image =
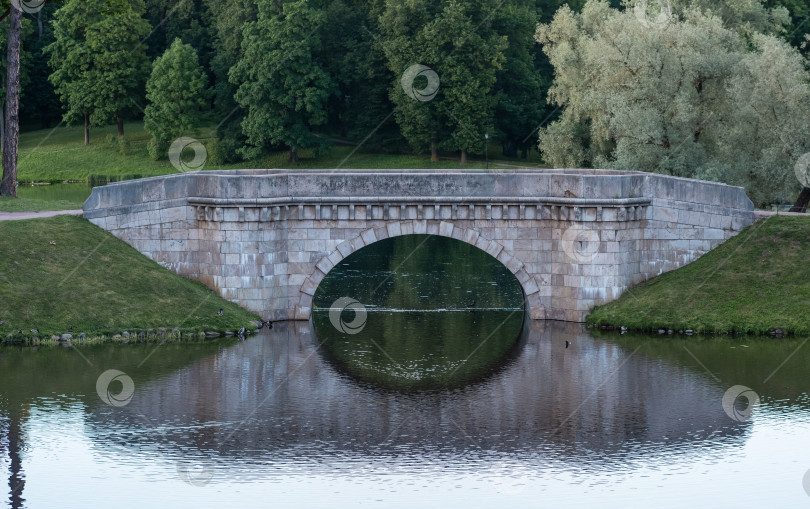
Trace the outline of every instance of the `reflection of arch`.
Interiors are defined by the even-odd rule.
[[[545,317],[545,310],[540,302],[538,281],[526,270],[524,263],[513,255],[498,242],[486,238],[474,229],[457,226],[450,222],[422,220],[406,220],[387,223],[385,226],[367,229],[357,236],[339,244],[333,252],[316,262],[314,272],[305,279],[300,290],[299,302],[300,318],[309,318],[314,293],[320,283],[333,267],[350,255],[366,246],[387,238],[416,234],[438,235],[455,239],[472,245],[486,252],[498,260],[515,276],[522,288],[530,318],[541,319]]]

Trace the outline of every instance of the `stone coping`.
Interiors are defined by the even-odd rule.
[[[559,197],[525,197],[521,196],[513,197],[498,196],[494,197],[480,196],[376,196],[342,197],[317,196],[313,197],[292,197],[245,199],[194,197],[188,199],[189,204],[223,207],[238,207],[251,206],[255,207],[326,203],[331,204],[363,204],[394,203],[399,204],[422,203],[491,203],[495,204],[510,203],[541,204],[552,204],[576,206],[605,206],[612,207],[646,205],[650,204],[652,200],[647,198],[594,199]]]
[[[180,200],[185,205],[225,207],[255,207],[312,204],[381,204],[507,204],[526,205],[541,204],[580,207],[662,206],[698,210],[707,207],[723,207],[724,213],[751,215],[754,207],[742,188],[725,184],[633,171],[576,169],[516,170],[496,173],[479,170],[300,170],[255,169],[251,170],[214,170],[167,175],[113,183],[95,188],[83,207],[86,214],[105,210],[112,214],[121,211],[120,207],[133,206],[133,211],[147,204],[162,203],[162,207],[173,206]]]

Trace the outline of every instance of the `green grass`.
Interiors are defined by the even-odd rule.
[[[620,299],[593,310],[586,321],[599,325],[627,326],[632,329],[646,331],[660,328],[691,329],[699,333],[718,333],[723,332],[763,334],[778,328],[789,334],[810,334],[810,230],[810,220],[802,217],[773,216],[755,224],[687,266],[662,275],[630,288]]]
[[[126,150],[122,154],[115,139],[117,131],[115,125],[91,129],[91,145],[83,145],[83,127],[60,127],[53,129],[22,132],[20,139],[18,180],[22,182],[59,182],[68,180],[87,181],[91,175],[116,175],[137,174],[145,177],[178,172],[167,159],[153,161],[147,154],[148,133],[144,130],[142,122],[125,123]],[[369,151],[364,148],[336,144],[326,153],[316,157],[313,150],[300,150],[298,164],[288,163],[288,151],[280,151],[258,159],[222,166],[208,162],[204,169],[266,168],[295,169],[299,168],[394,169],[432,168],[443,169],[462,168],[456,155],[447,154],[439,162],[431,162],[428,155],[382,154]],[[539,157],[536,151],[531,151],[528,160],[500,157],[500,146],[490,146],[490,168],[517,165],[539,167]],[[213,138],[212,127],[204,127],[189,135],[198,139],[210,148]],[[484,156],[474,156],[464,168],[485,168]]]
[[[0,317],[4,322],[0,327],[0,339],[31,337],[30,329],[39,329],[39,337],[44,338],[65,333],[72,327],[74,337],[81,333],[93,336],[152,330],[162,327],[188,332],[237,330],[242,326],[253,328],[249,322],[258,318],[236,305],[220,298],[200,283],[178,276],[142,255],[129,245],[79,217],[60,216],[55,218],[0,222]],[[218,317],[217,310],[224,308],[224,316]]]
[[[21,133],[18,160],[18,182],[56,182],[68,180],[86,181],[93,174],[111,175],[132,174],[140,174],[144,176],[152,176],[173,173],[177,173],[168,160],[151,161],[145,148],[150,136],[144,131],[142,122],[125,123],[125,136],[130,146],[125,154],[120,153],[117,142],[110,142],[106,138],[116,136],[117,130],[115,126],[91,129],[91,143],[88,147],[83,144],[83,127],[62,127]]]

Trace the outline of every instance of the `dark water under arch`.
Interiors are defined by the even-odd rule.
[[[314,296],[312,321],[325,354],[345,372],[372,385],[398,390],[446,390],[478,380],[493,372],[518,351],[526,317],[523,291],[516,277],[495,258],[474,246],[452,238],[429,235],[409,235],[385,239],[365,247],[349,256],[331,270],[320,284]]]

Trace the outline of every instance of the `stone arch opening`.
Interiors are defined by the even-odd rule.
[[[299,293],[299,300],[295,310],[295,319],[310,319],[314,294],[324,277],[338,264],[347,257],[365,247],[385,239],[408,235],[436,235],[455,239],[473,246],[487,253],[496,259],[514,275],[523,290],[525,310],[532,319],[545,319],[545,308],[541,303],[538,281],[527,271],[524,263],[507,250],[501,243],[488,239],[475,230],[444,221],[414,220],[391,222],[384,226],[369,229],[341,243],[328,255],[323,256],[315,265],[313,273],[308,276],[302,284]]]

